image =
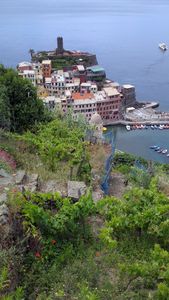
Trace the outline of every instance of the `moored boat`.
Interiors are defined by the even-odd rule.
[[[150,149],[155,149],[159,147],[156,145],[152,145],[154,146],[150,146]]]
[[[130,125],[126,125],[126,128],[129,132],[131,129]]]
[[[160,43],[159,46],[160,49],[164,51],[166,51],[168,48],[166,44],[164,43]]]

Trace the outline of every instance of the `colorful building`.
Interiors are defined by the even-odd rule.
[[[44,78],[51,77],[52,69],[51,60],[43,60],[42,63],[42,74]]]

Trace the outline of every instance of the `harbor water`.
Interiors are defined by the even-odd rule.
[[[168,157],[164,154],[158,153],[150,148],[150,146],[154,145],[158,145],[160,148],[164,149],[168,149],[168,154],[169,152],[169,137],[169,130],[167,129],[160,130],[158,129],[154,129],[154,130],[149,127],[149,129],[142,129],[127,131],[125,127],[126,126],[115,126],[117,127],[108,128],[108,130],[113,130],[116,134],[116,148],[122,151],[128,152],[138,156],[144,157],[145,159],[152,160],[163,163],[169,163],[169,157]]]
[[[0,0],[0,62],[7,66],[16,66],[18,62],[30,59],[28,52],[30,48],[37,50],[43,50],[54,49],[56,46],[56,36],[63,36],[64,40],[64,48],[69,49],[84,50],[96,53],[99,62],[105,69],[107,73],[107,77],[120,83],[130,83],[136,85],[137,97],[138,100],[150,100],[160,102],[160,110],[169,110],[169,50],[163,53],[158,47],[159,42],[165,42],[169,47],[169,36],[168,32],[169,24],[169,0],[105,0],[67,0]],[[164,148],[169,148],[169,130],[139,130],[127,132],[125,128],[121,127],[117,127],[117,147],[122,150],[142,156],[146,158],[164,162],[169,161],[165,156],[156,153],[149,149],[150,145],[157,144]]]

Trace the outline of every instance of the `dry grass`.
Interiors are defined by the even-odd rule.
[[[159,176],[158,174],[158,184],[159,190],[168,196],[169,196],[169,176],[168,176],[164,174],[160,174]]]

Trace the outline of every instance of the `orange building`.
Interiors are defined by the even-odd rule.
[[[43,60],[42,63],[42,74],[44,78],[49,77],[51,77],[52,68],[51,61],[52,60]]]

